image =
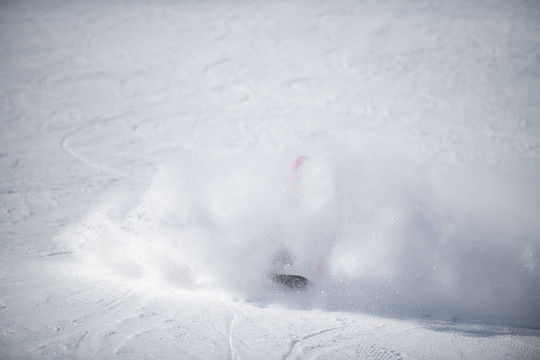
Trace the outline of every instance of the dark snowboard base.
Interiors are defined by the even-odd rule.
[[[299,275],[283,274],[270,274],[269,276],[273,281],[275,283],[280,284],[288,288],[295,290],[303,290],[307,289],[312,285],[313,285],[311,281],[304,277]]]

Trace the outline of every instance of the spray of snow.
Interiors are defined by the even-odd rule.
[[[202,291],[212,291],[245,299],[261,299],[270,295],[268,273],[279,271],[304,275],[316,283],[314,304],[329,310],[352,310],[404,316],[425,316],[432,314],[504,315],[508,318],[539,321],[540,276],[537,262],[540,247],[535,236],[540,230],[534,215],[540,213],[538,194],[532,193],[539,175],[484,169],[425,169],[405,160],[369,159],[344,150],[329,153],[321,146],[309,148],[309,158],[295,165],[291,176],[291,154],[270,155],[262,151],[240,156],[227,155],[213,160],[191,160],[177,157],[157,170],[149,185],[126,192],[115,190],[104,205],[87,213],[81,222],[70,227],[59,236],[59,242],[75,253],[85,271],[118,276]],[[285,250],[287,259],[276,264],[276,258]]]

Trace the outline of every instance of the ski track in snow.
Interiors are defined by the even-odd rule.
[[[130,176],[123,172],[109,168],[105,166],[94,163],[89,160],[71,148],[69,144],[79,135],[89,130],[98,126],[97,124],[91,124],[77,129],[69,133],[62,139],[61,144],[62,149],[81,162],[86,165],[92,168],[123,178],[127,178]]]
[[[534,1],[383,2],[339,0],[335,2],[284,1],[246,2],[195,1],[37,2],[24,0],[0,3],[0,359],[165,359],[188,358],[219,359],[540,359],[540,229],[538,223],[540,184],[540,6]],[[278,242],[326,260],[329,274],[319,276],[313,294],[291,294],[257,285]],[[329,200],[312,188],[296,191],[288,178],[292,161],[301,153],[312,157],[320,184],[338,188],[331,199],[340,203],[339,221],[332,223],[333,216],[306,216],[294,206],[301,204],[312,211]],[[329,227],[339,240],[331,250],[319,238]]]
[[[234,342],[233,333],[234,325],[237,319],[237,314],[232,305],[229,305],[230,310],[233,316],[230,322],[229,330],[228,335],[229,346],[230,354],[230,358],[233,360],[237,359],[237,352],[234,346]]]
[[[297,346],[302,346],[303,342],[311,338],[315,337],[336,329],[332,328],[330,329],[325,329],[312,334],[307,335],[302,337],[303,338],[292,340],[290,343],[290,348],[288,352],[283,357],[284,360],[287,359],[292,358],[293,355]]]

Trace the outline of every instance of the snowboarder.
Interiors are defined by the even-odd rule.
[[[300,156],[294,161],[289,182],[284,189],[288,205],[287,220],[288,230],[286,234],[286,242],[279,247],[272,259],[270,277],[274,282],[295,290],[306,289],[313,285],[309,279],[319,279],[326,274],[327,270],[328,257],[334,245],[337,234],[337,227],[339,216],[339,202],[336,182],[332,174],[324,164],[316,162],[305,156]]]

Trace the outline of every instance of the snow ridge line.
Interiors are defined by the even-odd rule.
[[[233,343],[233,331],[234,325],[238,317],[236,312],[230,303],[228,306],[233,315],[229,328],[228,340],[229,344],[230,356],[231,360],[233,360],[237,359],[236,354],[236,350]]]

